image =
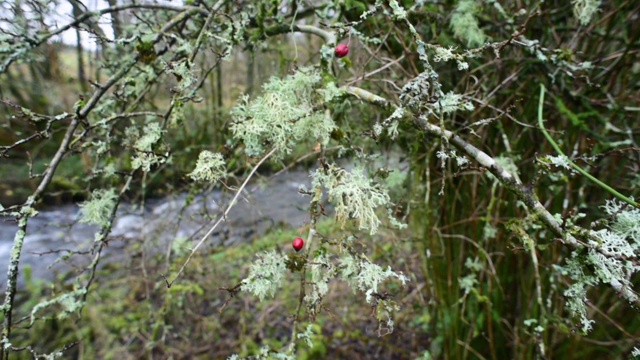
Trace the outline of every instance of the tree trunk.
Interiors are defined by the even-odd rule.
[[[75,27],[77,41],[76,45],[76,49],[78,61],[78,65],[77,74],[80,87],[83,92],[87,89],[86,83],[87,83],[86,79],[84,62],[83,55],[83,49],[80,30],[79,26]],[[82,4],[76,1],[70,1],[72,8],[72,15],[74,19],[76,19],[81,16],[86,9],[82,9],[81,6]]]
[[[246,87],[245,94],[251,96],[253,91],[254,80],[255,74],[255,52],[253,48],[249,48],[249,56],[247,64],[247,72]]]
[[[112,22],[111,23],[114,36],[114,40],[116,40],[120,38],[122,33],[122,27],[120,19],[118,16],[118,12],[112,12],[111,14],[111,18]],[[109,7],[113,7],[117,6],[117,0],[107,0]]]
[[[223,92],[222,85],[222,67],[223,63],[221,62],[220,62],[217,68],[217,103],[218,111],[221,111],[223,105],[222,90]]]
[[[76,27],[77,46],[76,47],[78,62],[78,79],[82,92],[85,92],[87,89],[87,83],[85,71],[83,52],[80,30]]]

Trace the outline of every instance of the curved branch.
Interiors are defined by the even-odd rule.
[[[540,202],[530,188],[521,183],[519,179],[514,176],[501,166],[490,156],[467,142],[459,136],[450,131],[428,122],[424,116],[416,116],[413,123],[421,130],[429,134],[438,136],[446,139],[457,148],[476,161],[483,167],[488,169],[503,185],[517,196],[519,200],[523,201],[530,210],[557,236],[562,238],[569,245],[575,248],[583,246],[574,237],[564,232],[560,223]],[[341,88],[347,93],[357,97],[364,101],[381,106],[387,107],[392,104],[384,98],[360,88],[350,86]]]
[[[65,25],[39,37],[33,41],[26,42],[10,55],[0,66],[0,73],[4,73],[12,63],[18,59],[22,53],[46,43],[49,39],[66,31],[88,20],[93,17],[99,17],[106,14],[132,9],[140,9],[165,10],[186,13],[188,15],[198,13],[207,17],[210,13],[215,12],[224,4],[224,0],[220,0],[209,10],[200,7],[190,6],[176,6],[161,4],[152,4],[148,3],[140,4],[129,4],[111,7],[93,12],[86,12],[79,16],[73,21]]]
[[[264,32],[264,36],[273,36],[292,32],[296,32],[307,33],[319,36],[329,45],[337,43],[337,38],[333,32],[326,31],[318,27],[310,25],[295,25],[279,24],[266,28]]]
[[[157,4],[143,3],[141,4],[129,4],[111,7],[96,11],[86,12],[79,16],[73,21],[41,37],[34,46],[37,46],[42,44],[52,37],[58,35],[63,32],[86,21],[92,17],[99,17],[106,14],[132,9],[169,10],[167,11],[184,12],[199,13],[206,17],[211,12],[203,8],[192,6],[175,6],[163,4]]]
[[[586,245],[564,230],[561,223],[541,204],[531,187],[527,186],[496,162],[494,158],[467,142],[455,133],[428,122],[427,118],[423,115],[414,117],[413,122],[416,127],[428,134],[446,138],[450,143],[480,164],[495,176],[502,185],[515,194],[518,199],[523,202],[530,211],[537,216],[547,229],[557,236],[561,238],[563,243],[574,249],[580,249],[586,247],[613,258],[619,257],[606,253],[603,249]],[[363,101],[387,107],[392,105],[388,100],[365,90],[355,87],[343,87],[342,90],[349,94],[356,96]],[[633,291],[616,279],[612,279],[608,284],[632,304],[640,305],[640,298]]]
[[[228,214],[237,202],[238,198],[250,180],[261,165],[272,155],[278,150],[278,148],[274,148],[268,153],[256,164],[237,191],[235,195],[229,203],[223,213],[216,222],[199,241],[192,249],[186,260],[171,281],[170,281],[163,275],[167,288],[171,288],[173,284],[181,275],[201,245],[205,242],[218,226],[221,223],[227,219]]]

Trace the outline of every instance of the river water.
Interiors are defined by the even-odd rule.
[[[217,220],[234,194],[215,190],[204,195],[198,195],[187,205],[187,193],[181,193],[165,198],[147,200],[144,205],[124,203],[120,205],[109,237],[108,246],[103,249],[101,264],[115,263],[131,257],[131,245],[146,252],[166,253],[178,238],[183,249],[193,247]],[[267,181],[259,180],[248,186],[243,195],[230,212],[226,222],[221,223],[199,251],[204,251],[208,248],[251,240],[272,227],[300,227],[308,220],[307,211],[310,198],[297,193],[300,186],[310,187],[310,178],[304,170],[286,172]],[[98,227],[79,222],[79,207],[73,204],[41,209],[38,216],[29,220],[28,227],[20,263],[21,270],[28,264],[32,269],[32,279],[54,280],[59,275],[85,271],[93,256],[91,252]],[[8,269],[10,251],[18,224],[10,219],[0,217],[0,269]],[[60,259],[68,254],[68,250],[86,252],[63,260]],[[18,287],[24,286],[24,274],[22,270]],[[0,288],[6,289],[6,274]]]

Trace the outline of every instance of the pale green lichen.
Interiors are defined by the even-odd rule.
[[[36,314],[43,309],[58,304],[63,308],[56,312],[56,319],[64,319],[69,315],[81,309],[84,304],[82,297],[86,294],[86,289],[82,288],[69,293],[66,293],[53,299],[42,302],[36,305],[32,308],[30,325],[31,324],[32,326],[36,319]]]
[[[465,296],[471,292],[475,287],[478,283],[475,273],[472,273],[460,278],[459,283],[460,289],[462,289],[464,293]]]
[[[132,160],[132,169],[141,169],[146,172],[150,171],[152,166],[163,163],[168,159],[168,154],[165,156],[159,156],[153,151],[153,147],[160,139],[162,137],[163,131],[159,123],[153,122],[146,125],[141,136],[138,129],[134,127],[130,127],[125,130],[126,139],[125,144],[130,145],[134,148],[135,154]]]
[[[439,46],[435,48],[435,55],[433,59],[436,62],[446,62],[455,57],[454,50],[455,52],[455,47],[451,47],[447,48]]]
[[[324,102],[327,103],[331,102],[335,99],[340,97],[345,94],[344,90],[341,89],[336,86],[335,82],[330,82],[330,83],[326,85],[324,89],[319,89],[318,92],[322,94],[324,98]]]
[[[572,1],[574,8],[574,13],[577,18],[582,26],[587,26],[595,14],[599,11],[599,7],[602,5],[602,0],[574,0]]]
[[[392,208],[388,208],[387,210],[389,222],[391,226],[392,227],[397,229],[400,230],[404,229],[408,227],[408,224],[402,222],[397,219],[394,215],[394,211]]]
[[[333,165],[329,165],[327,169],[319,169],[312,174],[313,182],[314,187],[322,186],[327,190],[330,202],[334,203],[337,222],[344,226],[348,220],[355,220],[358,224],[360,230],[369,230],[371,235],[376,233],[381,222],[376,213],[376,208],[388,204],[390,200],[387,190],[366,176],[363,169],[357,168],[351,172]]]
[[[173,91],[180,93],[183,93],[194,85],[197,81],[197,79],[194,75],[191,69],[191,65],[189,61],[185,58],[184,60],[176,62],[167,63],[163,61],[161,63],[164,67],[167,72],[173,74],[178,81],[177,86],[173,87]]]
[[[418,107],[418,108],[426,106],[431,98],[430,88],[432,83],[437,80],[437,75],[432,71],[424,71],[403,86],[402,91],[400,96],[400,100],[404,106],[409,107]]]
[[[391,278],[396,278],[402,283],[403,287],[409,279],[401,273],[396,273],[388,266],[386,270],[378,265],[365,260],[360,262],[360,268],[355,278],[356,285],[358,289],[365,292],[366,296],[366,301],[371,304],[373,304],[375,300],[373,295],[378,293],[378,286],[383,282]]]
[[[573,168],[570,163],[570,161],[568,157],[564,155],[552,156],[554,155],[549,155],[544,158],[549,161],[551,165],[555,165],[554,166],[563,168],[567,170],[573,170]]]
[[[487,37],[484,32],[480,29],[476,15],[482,7],[474,0],[460,0],[450,20],[450,26],[455,36],[465,42],[468,47],[480,46],[484,44],[487,39]]]
[[[338,267],[340,270],[340,277],[355,291],[359,290],[365,292],[367,303],[374,304],[382,298],[374,296],[378,294],[378,286],[385,281],[394,278],[400,281],[403,287],[409,279],[400,272],[396,273],[389,266],[386,270],[376,264],[371,263],[368,259],[364,258],[360,260],[349,254],[346,254],[339,259]]]
[[[471,292],[474,290],[478,283],[477,277],[477,273],[483,269],[484,265],[480,262],[478,258],[470,259],[472,258],[466,258],[465,263],[465,267],[472,272],[463,277],[459,278],[459,286],[462,291],[463,289],[463,296],[467,296]]]
[[[312,288],[310,292],[305,296],[304,300],[311,306],[317,305],[325,296],[329,290],[328,284],[330,279],[334,278],[336,270],[335,267],[326,254],[322,254],[322,255],[315,257],[313,261],[309,266],[308,270],[310,271]]]
[[[469,68],[469,64],[467,62],[459,60],[457,60],[457,66],[458,70],[462,71],[464,70],[468,70]]]
[[[462,156],[458,155],[456,151],[454,150],[450,150],[449,154],[451,159],[452,157],[455,161],[457,166],[463,168],[469,165],[470,164],[470,160],[463,155]]]
[[[605,204],[602,208],[611,216],[615,216],[613,220],[609,225],[611,231],[630,241],[635,251],[640,250],[640,209],[631,207],[630,208],[627,204],[617,200],[607,200]]]
[[[407,18],[407,13],[405,9],[399,4],[397,0],[389,0],[389,5],[393,11],[393,16],[398,20],[403,20]]]
[[[267,345],[263,345],[257,354],[253,356],[247,358],[247,359],[260,360],[296,360],[295,356],[290,355],[288,354],[273,350]],[[232,354],[227,360],[236,360],[243,359],[236,354]]]
[[[100,225],[101,227],[108,226],[111,220],[111,215],[118,199],[118,195],[114,189],[97,189],[92,192],[91,199],[80,204],[80,212],[82,216],[79,222]]]
[[[375,123],[377,124],[374,124],[373,129],[372,129],[375,136],[379,136],[381,135],[383,130],[383,126],[379,123]]]
[[[463,95],[452,92],[450,92],[443,95],[438,101],[433,104],[433,111],[436,113],[450,113],[458,110],[471,111],[475,108],[470,101],[465,101]]]
[[[477,257],[472,259],[468,256],[465,261],[465,267],[470,270],[474,272],[478,272],[484,269],[485,267],[484,265]]]
[[[639,266],[629,259],[633,259],[640,248],[638,237],[640,233],[640,213],[637,209],[622,205],[618,200],[609,200],[603,207],[608,216],[613,218],[606,228],[595,231],[591,234],[594,239],[589,241],[589,248],[585,254],[573,253],[564,266],[555,266],[556,270],[564,276],[568,276],[574,281],[564,293],[567,300],[567,308],[573,316],[577,316],[580,320],[582,332],[587,332],[591,330],[593,321],[587,318],[587,288],[602,283],[619,285],[619,288],[632,289],[632,284],[629,279],[640,270]]]
[[[384,41],[379,37],[374,37],[368,36],[354,28],[355,27],[351,27],[349,30],[351,36],[358,38],[362,43],[373,45],[379,45]]]
[[[284,78],[273,77],[268,83],[263,86],[263,95],[251,101],[246,96],[241,99],[239,104],[232,110],[233,123],[231,127],[235,137],[243,142],[245,146],[245,152],[250,156],[258,156],[264,153],[266,149],[276,148],[275,158],[280,158],[284,155],[290,153],[295,143],[304,140],[318,142],[325,144],[329,141],[331,132],[335,127],[333,120],[326,112],[320,111],[316,106],[318,96],[316,90],[320,83],[321,78],[318,72],[311,68],[304,68],[291,75]],[[333,98],[337,92],[329,87],[324,93],[325,97]]]
[[[592,329],[592,323],[595,321],[587,319],[587,312],[586,305],[588,301],[587,296],[586,287],[595,285],[599,282],[595,276],[586,275],[583,269],[584,266],[578,258],[576,253],[573,253],[572,257],[567,260],[565,267],[554,266],[562,275],[571,277],[574,281],[564,293],[566,300],[566,306],[571,315],[579,318],[581,325],[581,330],[586,333]]]
[[[215,153],[205,150],[200,153],[195,169],[187,175],[196,181],[207,182],[215,182],[226,175],[226,164],[221,153]]]
[[[399,133],[398,130],[399,124],[405,114],[405,108],[401,107],[397,107],[394,111],[388,118],[383,121],[387,126],[387,131],[389,136],[392,140],[396,138]]]
[[[338,266],[340,269],[341,278],[348,283],[355,293],[357,288],[355,279],[358,272],[360,263],[354,257],[349,254],[346,254],[340,258]]]
[[[488,240],[488,239],[492,239],[496,237],[498,233],[498,229],[490,223],[485,223],[484,227],[483,228],[483,239]]]
[[[252,293],[262,301],[267,296],[274,296],[280,285],[286,271],[286,258],[283,254],[278,254],[274,251],[270,251],[258,255],[258,259],[251,265],[249,276],[242,281],[241,290]]]
[[[314,334],[313,331],[313,325],[309,324],[306,329],[305,332],[298,333],[296,337],[297,337],[298,340],[304,340],[309,348],[313,348],[313,343],[311,338]]]
[[[394,329],[394,322],[392,316],[393,312],[401,310],[395,301],[388,299],[382,299],[378,301],[375,313],[376,318],[378,321],[378,328],[377,330],[378,336],[383,336],[392,333]]]
[[[136,141],[134,146],[137,150],[146,151],[150,151],[155,143],[159,140],[163,132],[160,124],[156,122],[153,122],[146,125],[144,129],[143,133]]]

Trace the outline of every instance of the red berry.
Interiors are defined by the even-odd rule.
[[[304,244],[304,240],[303,239],[298,237],[294,239],[292,245],[295,250],[295,251],[299,251],[303,248]]]
[[[339,58],[345,57],[348,54],[349,50],[348,46],[346,44],[340,43],[342,44],[338,44],[335,49],[335,56]]]

